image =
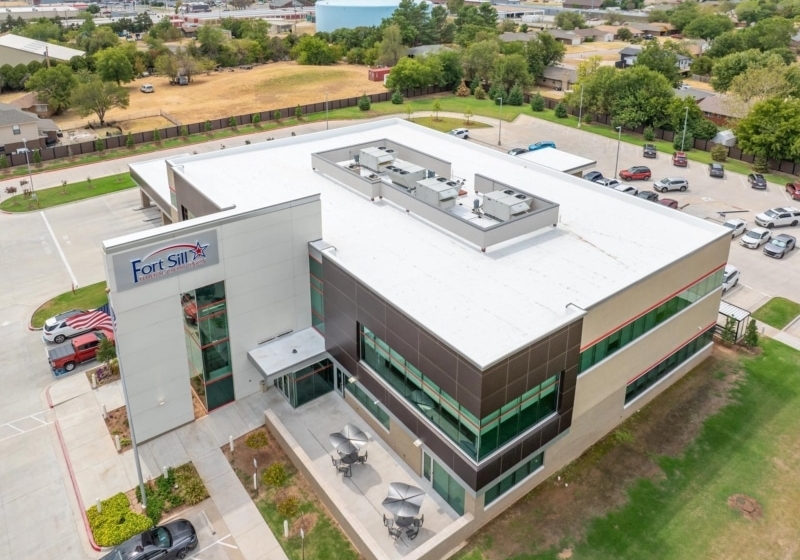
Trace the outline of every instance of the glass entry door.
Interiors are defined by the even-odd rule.
[[[345,389],[347,381],[347,376],[345,372],[340,367],[336,366],[335,369],[335,387],[337,392],[343,397],[345,396]]]

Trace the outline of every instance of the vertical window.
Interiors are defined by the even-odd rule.
[[[320,332],[324,334],[324,280],[322,263],[309,256],[310,295],[311,300],[312,320],[312,326]]]
[[[543,464],[543,452],[540,452],[509,473],[505,475],[495,484],[486,490],[484,496],[484,508],[490,504],[520,483],[531,474],[535,473]]]

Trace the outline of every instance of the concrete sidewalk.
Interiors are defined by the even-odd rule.
[[[286,555],[222,452],[221,447],[228,443],[230,435],[236,438],[264,424],[265,395],[258,393],[226,406],[192,423],[138,446],[143,478],[149,480],[159,475],[164,467],[173,467],[192,461],[241,554],[232,556],[248,560],[287,559]],[[109,412],[125,404],[120,381],[92,390],[84,374],[79,373],[53,384],[49,392],[56,420],[60,427],[69,464],[77,484],[78,497],[86,508],[119,492],[127,492],[139,484],[132,450],[118,454],[101,415],[103,404]]]

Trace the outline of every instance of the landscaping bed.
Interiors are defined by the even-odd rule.
[[[261,427],[235,440],[232,454],[228,444],[222,447],[223,452],[243,485],[247,489],[267,523],[290,559],[301,559],[303,555],[303,543],[300,536],[301,528],[305,535],[305,557],[329,560],[354,560],[361,557],[318,499],[308,483],[292,464],[277,442],[269,433],[265,427]],[[253,489],[254,459],[257,465],[258,490]],[[284,538],[283,519],[289,520],[289,538]]]

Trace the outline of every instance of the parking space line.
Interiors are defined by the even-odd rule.
[[[225,539],[231,537],[231,533],[212,543],[200,550],[199,550],[191,556],[192,559],[199,560],[198,554],[200,554],[208,550],[214,546],[218,544],[236,549],[239,548],[233,545],[221,542]]]
[[[46,217],[45,212],[40,212],[40,214],[52,239],[67,270],[71,278],[74,287],[78,287],[79,285],[77,280],[58,241],[50,224]]]

